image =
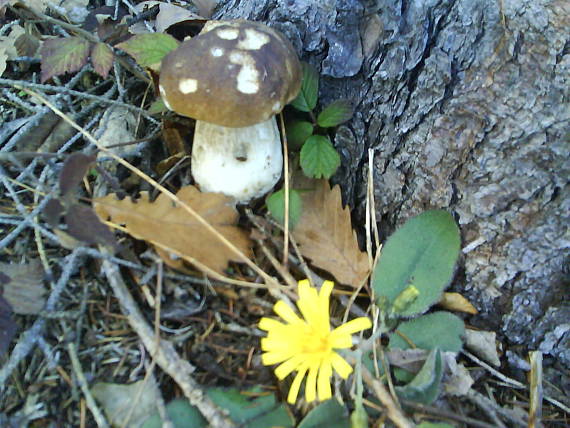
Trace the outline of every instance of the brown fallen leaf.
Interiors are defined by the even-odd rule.
[[[334,276],[337,281],[343,284],[358,287],[367,279],[370,272],[367,254],[361,251],[358,245],[356,234],[352,228],[349,207],[343,208],[340,189],[338,185],[331,189],[326,180],[314,180],[314,190],[301,193],[303,200],[303,209],[300,220],[292,231],[293,236],[298,243],[302,254],[313,262],[312,264],[327,271]]]
[[[445,309],[452,311],[462,312],[474,315],[478,313],[477,309],[462,295],[460,293],[450,292],[445,292],[440,300],[439,305]]]
[[[148,193],[141,191],[141,197],[134,202],[129,199],[118,200],[113,194],[100,198],[94,199],[93,203],[97,215],[102,219],[125,225],[128,232],[135,238],[150,241],[169,248],[177,253],[194,259],[219,273],[223,273],[229,261],[243,261],[216,237],[199,223],[183,208],[175,205],[168,197],[162,194],[153,202],[149,201]],[[233,199],[221,194],[200,192],[193,186],[185,186],[178,191],[177,197],[192,208],[245,255],[249,257],[251,244],[246,232],[237,227],[238,214],[233,205]],[[180,259],[171,259],[165,251],[158,251],[165,263],[173,267],[179,267]]]

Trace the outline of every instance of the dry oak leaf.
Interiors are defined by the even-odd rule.
[[[241,258],[225,245],[182,207],[178,206],[165,195],[161,193],[154,202],[150,202],[148,192],[141,192],[141,197],[134,202],[127,198],[119,201],[114,194],[94,199],[94,208],[98,216],[102,219],[125,225],[128,233],[134,237],[154,243],[158,250],[163,246],[178,255],[190,257],[219,273],[223,273],[230,260],[244,262]],[[245,255],[249,258],[251,251],[251,243],[246,232],[237,227],[238,213],[235,209],[233,199],[224,195],[215,193],[202,193],[193,186],[185,186],[178,191],[177,196],[180,200],[188,205]],[[166,251],[158,251],[166,264],[175,268],[180,267],[180,259],[171,259]]]
[[[314,180],[314,191],[302,192],[303,204],[303,209],[300,220],[292,231],[293,236],[299,245],[301,254],[311,260],[313,265],[326,271],[333,275],[338,282],[355,287],[359,286],[368,278],[370,270],[367,253],[361,251],[358,245],[356,234],[352,229],[350,211],[348,207],[343,208],[340,189],[338,185],[331,189],[327,180]]]

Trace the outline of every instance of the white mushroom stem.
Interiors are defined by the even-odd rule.
[[[269,120],[252,126],[240,128],[229,128],[201,121],[196,122],[192,153],[192,173],[195,181],[203,192],[219,192],[235,198],[240,203],[245,203],[254,198],[263,196],[274,186],[281,177],[283,162],[280,138],[275,116]]]

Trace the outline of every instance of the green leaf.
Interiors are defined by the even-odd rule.
[[[118,44],[116,47],[123,50],[133,57],[141,67],[149,68],[155,71],[159,71],[162,59],[171,51],[177,48],[179,43],[176,39],[169,35],[164,33],[149,33],[136,35],[124,42]]]
[[[66,37],[66,38],[47,39],[42,45],[40,52],[41,58],[41,81],[42,83],[55,76],[80,70],[87,62],[89,55],[90,47],[90,43],[86,40],[80,37]]]
[[[300,152],[300,164],[305,175],[312,178],[330,178],[336,171],[340,164],[340,156],[330,141],[328,137],[317,135],[313,135],[307,139]]]
[[[159,97],[152,102],[147,111],[149,114],[153,115],[162,113],[168,111],[168,109],[164,103],[164,101]]]
[[[405,336],[408,339],[418,348],[429,350],[437,348],[446,352],[459,352],[462,348],[462,337],[465,333],[464,323],[460,318],[448,312],[441,311],[428,314],[400,324],[395,332],[390,335],[389,349],[393,349],[397,348],[404,349],[408,349],[412,347],[401,335]]]
[[[114,56],[112,49],[108,45],[104,43],[96,43],[93,47],[91,51],[91,62],[93,65],[95,72],[104,78],[107,78],[113,62]]]
[[[368,415],[362,404],[363,403],[356,402],[354,411],[351,413],[350,420],[351,424],[351,428],[369,428],[368,419]]]
[[[459,230],[451,214],[441,210],[431,210],[423,213],[409,220],[389,238],[383,247],[380,259],[374,271],[372,282],[377,298],[378,306],[387,301],[393,304],[400,295],[413,287],[420,292],[415,298],[399,309],[398,315],[405,316],[411,316],[425,312],[429,307],[438,302],[444,289],[448,286],[453,274],[460,247],[460,239]]]
[[[278,426],[284,428],[294,427],[294,421],[284,405],[276,402],[274,395],[264,395],[253,398],[251,394],[260,394],[261,388],[256,387],[245,394],[236,389],[210,388],[207,393],[211,400],[221,408],[228,411],[230,419],[244,428],[270,428]]]
[[[166,407],[166,411],[169,418],[173,424],[173,428],[204,428],[209,425],[198,409],[190,404],[187,399],[182,398],[171,401]],[[157,410],[150,418],[149,418],[144,422],[141,428],[162,428],[162,420]]]
[[[214,403],[227,412],[230,419],[243,428],[271,428],[275,427],[290,428],[294,427],[294,421],[284,405],[276,402],[274,395],[265,395],[253,397],[261,392],[261,388],[257,387],[243,394],[237,389],[210,388],[206,393]],[[204,428],[209,425],[197,408],[189,404],[186,399],[178,399],[169,403],[166,408],[169,417],[172,421],[175,428]],[[146,420],[142,428],[162,428],[162,422],[158,413]]]
[[[429,355],[421,369],[411,382],[404,386],[395,388],[398,396],[401,398],[428,405],[435,401],[439,393],[440,386],[443,372],[443,368],[441,352],[437,349],[431,351]]]
[[[330,399],[320,404],[308,413],[306,417],[301,421],[297,428],[319,428],[323,427],[332,428],[351,428],[350,419],[344,407],[335,399]]]
[[[351,103],[347,100],[336,100],[330,104],[318,115],[317,120],[317,124],[321,127],[334,127],[339,125],[344,122],[348,121],[352,117],[353,113]]]
[[[301,89],[298,95],[290,104],[298,110],[305,112],[311,112],[316,106],[318,95],[319,76],[317,71],[312,65],[302,62],[303,73]]]
[[[312,123],[305,121],[294,121],[286,124],[286,133],[289,146],[289,149],[299,149],[312,134],[314,128]]]
[[[273,218],[279,222],[282,226],[284,224],[285,200],[285,194],[284,189],[282,189],[272,194],[265,200],[269,211]],[[297,190],[291,189],[289,191],[289,228],[293,229],[301,217],[302,209],[302,200],[300,194]]]

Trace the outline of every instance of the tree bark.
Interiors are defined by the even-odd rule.
[[[506,343],[545,352],[545,366],[570,368],[569,236],[570,116],[570,2],[564,0],[232,0],[222,4],[215,17],[261,20],[282,31],[294,44],[302,59],[315,65],[321,72],[320,102],[324,105],[339,97],[353,100],[357,110],[352,121],[337,130],[334,143],[342,158],[342,166],[333,179],[342,185],[345,199],[354,208],[358,219],[363,220],[369,147],[374,149],[373,170],[376,210],[384,238],[411,216],[432,208],[445,208],[453,212],[462,230],[463,254],[452,288],[471,298],[481,313],[467,320],[472,325],[501,332]]]

